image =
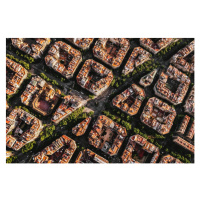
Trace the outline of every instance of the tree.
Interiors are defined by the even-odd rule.
[[[109,111],[103,111],[103,114],[107,116],[109,116]]]
[[[117,82],[116,81],[115,87],[119,88],[117,87],[119,87],[119,83]]]
[[[65,82],[67,80],[65,78],[61,77],[61,82]]]
[[[111,119],[114,121],[116,118],[114,115],[111,115]]]
[[[53,80],[52,83],[53,85],[57,85],[58,86],[59,85],[57,81],[55,80]]]
[[[121,122],[121,118],[119,118],[116,120],[118,124],[119,123]]]
[[[88,117],[89,115],[90,117],[94,115],[94,113],[95,112],[91,111],[88,113]]]
[[[115,82],[115,79],[113,79],[111,83],[111,86],[114,86]]]
[[[154,142],[154,139],[152,138],[148,140],[152,143]]]
[[[94,99],[95,95],[90,95],[88,96],[90,99]]]
[[[17,158],[17,156],[10,156],[10,157],[6,159],[6,163],[13,163]]]
[[[126,117],[128,121],[130,120],[130,116],[128,114],[127,117]]]
[[[40,76],[44,79],[48,78],[47,77],[44,73],[40,73]]]
[[[128,130],[131,130],[132,127],[131,124],[123,120],[121,121],[123,126]]]
[[[31,142],[27,144],[23,147],[22,146],[21,152],[24,153],[25,153],[33,149],[36,143],[36,141],[32,141],[34,142]]]
[[[29,73],[28,72],[27,79],[30,79],[32,75],[33,74]]]
[[[137,70],[135,70],[132,72],[132,76],[136,74],[137,72]]]

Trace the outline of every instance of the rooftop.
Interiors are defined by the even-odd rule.
[[[89,48],[94,39],[92,38],[66,38],[66,39],[78,47],[84,50]]]
[[[40,152],[36,154],[33,158],[34,162],[39,163],[68,163],[70,160],[76,149],[76,142],[70,138],[65,135],[62,135],[61,137],[57,139],[44,149]]]
[[[160,163],[183,163],[178,159],[177,159],[172,156],[168,154],[168,155],[163,156],[161,159]]]
[[[178,136],[175,136],[173,140],[173,142],[174,142],[185,149],[193,153],[194,153],[194,145],[190,143],[182,138]]]
[[[192,54],[193,51],[194,53],[194,49],[195,45],[193,40],[192,42],[187,45],[187,46],[180,50],[171,58],[170,63],[171,63],[181,70],[185,72],[194,73],[194,55],[192,55],[188,60],[188,55]]]
[[[189,94],[189,95],[186,100],[184,107],[185,112],[193,116],[194,116],[195,104],[194,100],[195,102],[194,94],[194,86],[193,86]]]
[[[150,86],[152,84],[156,74],[158,70],[159,69],[154,69],[154,70],[150,72],[141,78],[139,84],[143,86],[144,87]]]
[[[36,59],[41,58],[42,55],[47,46],[50,44],[51,40],[50,38],[12,38],[12,45],[16,48],[17,48],[33,57],[34,58]]]
[[[186,134],[186,138],[192,140],[194,136],[195,131],[194,130],[194,121],[189,119],[191,118],[187,115],[185,115],[182,121],[179,126],[177,131],[176,131],[177,133],[185,136]]]
[[[63,101],[60,105],[56,111],[53,115],[51,120],[55,123],[57,124],[62,120],[67,117],[73,112],[79,108],[85,105],[86,103],[86,101],[79,96],[73,95],[66,95],[63,100]]]
[[[135,47],[132,52],[122,72],[122,73],[126,75],[133,71],[136,68],[140,65],[147,61],[151,59],[151,54],[147,51],[140,47]]]
[[[72,133],[77,136],[82,136],[86,131],[91,120],[91,117],[89,117],[83,120],[83,121],[79,123],[74,127],[72,129]]]
[[[80,151],[79,155],[78,155],[76,160],[75,163],[98,163],[103,164],[108,163],[108,161],[102,157],[95,153],[89,149],[84,149],[86,150]]]
[[[153,38],[140,38],[140,45],[148,50],[154,54],[156,54],[161,51],[161,50],[165,48],[173,42],[177,41],[179,39],[171,38],[157,38],[159,39]]]
[[[10,95],[15,94],[17,90],[21,85],[24,79],[27,77],[28,71],[23,67],[19,64],[15,62],[8,58],[6,58],[6,94]]]
[[[142,103],[145,98],[145,91],[141,88],[135,84],[132,84],[131,87],[130,87],[115,97],[112,101],[113,105],[117,107],[123,111],[132,116],[137,114]]]

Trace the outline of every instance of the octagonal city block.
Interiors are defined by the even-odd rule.
[[[77,83],[83,88],[87,90],[96,95],[99,95],[105,91],[110,85],[113,79],[113,75],[112,71],[108,69],[101,64],[91,59],[90,59],[86,61],[85,62],[83,66],[79,72],[76,78],[77,79]]]
[[[63,76],[68,79],[73,77],[75,71],[82,60],[82,57],[80,52],[69,45],[61,41],[58,41],[57,43],[56,41],[50,49],[47,56],[45,58],[46,65],[50,67],[59,73]]]
[[[6,140],[6,146],[13,149],[17,151],[23,147],[24,145],[33,141],[38,137],[40,133],[43,128],[42,122],[37,118],[23,110],[19,108],[12,110],[10,114],[6,119],[6,135],[7,133]]]
[[[134,135],[130,137],[125,149],[121,158],[123,163],[147,163],[156,163],[160,154],[159,152],[159,148],[149,142],[143,137],[139,135]],[[137,154],[136,155],[137,160],[136,161],[133,157],[133,153]]]
[[[70,160],[76,149],[76,142],[70,138],[65,135],[62,135],[61,137],[57,139],[44,149],[40,152],[36,154],[33,158],[34,162],[39,163],[68,163]]]
[[[190,80],[188,76],[183,73],[176,68],[171,65],[170,65],[165,73],[163,72],[161,73],[159,78],[157,82],[154,87],[155,94],[160,97],[167,100],[173,104],[176,105],[182,103],[185,96],[188,90],[190,84]]]
[[[94,56],[101,60],[115,69],[119,67],[121,67],[120,66],[130,47],[130,41],[124,38],[101,38],[97,40],[93,49],[93,52]]]
[[[51,84],[50,84],[40,77],[38,76],[33,76],[30,82],[27,86],[24,92],[22,93],[21,98],[21,102],[26,105],[31,107],[36,111],[43,115],[44,116],[51,114],[52,111],[58,102],[58,101],[60,97],[61,91],[57,89],[54,89]]]
[[[90,131],[89,136],[89,143],[95,147],[110,155],[111,156],[113,156],[117,154],[127,134],[126,128],[123,127],[104,115],[100,115],[97,120],[93,126],[93,129]]]
[[[175,109],[159,99],[155,97],[153,97],[149,99],[145,107],[144,108],[140,118],[143,123],[152,128],[158,132],[163,135],[168,134],[173,124],[174,120],[176,116],[176,112]]]
[[[113,105],[130,115],[135,115],[138,113],[139,109],[140,108],[145,97],[145,91],[141,88],[135,84],[132,84],[131,86],[121,93],[115,97],[112,101]]]

